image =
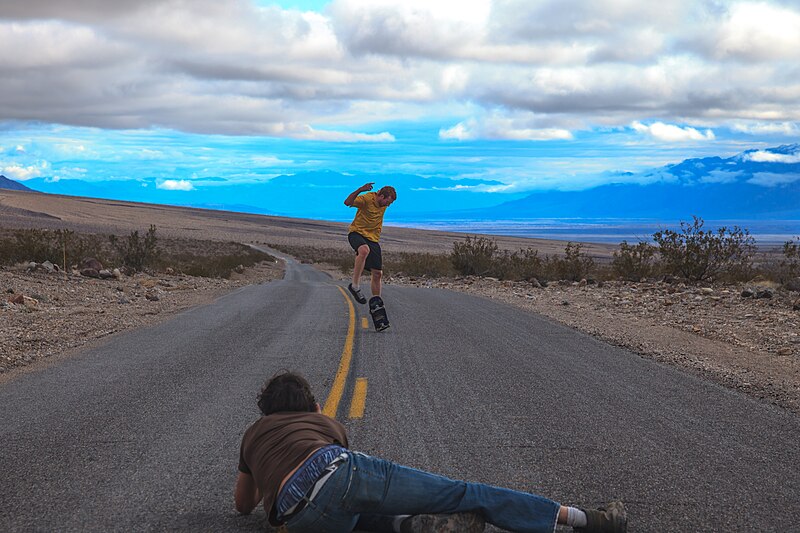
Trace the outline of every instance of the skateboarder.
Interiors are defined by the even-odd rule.
[[[266,382],[257,400],[262,416],[245,431],[240,448],[239,469],[235,490],[235,506],[240,513],[248,514],[261,502],[272,525],[285,524],[289,533],[347,533],[355,530],[406,533],[479,533],[489,523],[512,532],[535,533],[553,533],[556,523],[571,526],[578,532],[605,533],[625,533],[627,524],[625,509],[621,502],[613,502],[604,509],[581,509],[563,506],[542,496],[476,483],[455,480],[406,467],[350,450],[344,425],[321,413],[307,381],[298,374],[282,371]]]
[[[371,291],[373,296],[381,296],[382,256],[379,241],[382,228],[384,214],[387,208],[395,201],[397,196],[394,188],[386,185],[377,192],[366,192],[372,190],[374,181],[364,185],[353,192],[345,199],[344,204],[350,207],[356,207],[358,210],[349,228],[348,241],[356,253],[352,282],[348,285],[348,289],[359,303],[363,304],[368,301],[360,289],[360,279],[364,270],[371,273]]]

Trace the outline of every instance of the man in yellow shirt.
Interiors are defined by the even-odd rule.
[[[354,219],[349,228],[348,241],[356,253],[352,282],[348,288],[358,302],[362,304],[367,302],[360,289],[360,279],[364,270],[371,272],[371,290],[373,296],[381,296],[382,256],[379,242],[385,210],[396,200],[396,190],[390,186],[386,186],[375,192],[362,193],[372,190],[374,182],[370,182],[351,193],[345,200],[344,204],[358,209]]]

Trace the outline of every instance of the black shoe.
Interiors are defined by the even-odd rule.
[[[412,516],[404,520],[401,524],[401,533],[483,533],[485,526],[485,521],[481,515],[473,512],[467,513],[429,515],[420,515]]]
[[[351,285],[353,284],[349,284],[348,289],[354,297],[358,303],[363,304],[367,302],[366,298],[361,293],[360,289],[356,289]]]
[[[587,525],[583,528],[575,528],[574,531],[585,533],[626,533],[627,529],[627,515],[622,501],[615,501],[610,503],[604,508],[583,510],[587,517]]]

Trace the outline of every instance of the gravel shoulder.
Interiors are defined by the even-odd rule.
[[[159,323],[189,308],[208,303],[238,287],[283,278],[283,262],[263,262],[238,273],[233,273],[230,279],[205,278],[163,273],[152,275],[143,273],[104,280],[63,273],[29,272],[25,266],[0,268],[0,382],[10,379],[22,372],[49,364],[114,334]]]

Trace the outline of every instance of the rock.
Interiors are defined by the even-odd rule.
[[[26,308],[31,309],[35,308],[37,307],[39,302],[35,299],[30,297],[24,296],[23,297],[23,302]]]
[[[534,287],[535,288],[542,288],[542,286],[538,279],[534,278],[531,278],[529,281],[530,285]]]
[[[159,301],[160,299],[159,295],[155,292],[151,291],[149,291],[145,294],[145,298],[150,301]]]
[[[579,283],[578,281],[578,286],[581,287],[586,287],[588,283],[587,279],[583,278],[585,279],[581,279]]]
[[[121,304],[130,304],[131,302],[127,297],[123,295],[118,299],[118,303]]]
[[[700,289],[700,293],[704,295],[708,295],[713,294],[714,290],[712,288],[706,287],[704,287]]]
[[[109,279],[114,277],[113,273],[109,270],[107,269],[103,269],[98,272],[98,276],[102,279]]]
[[[569,306],[570,305],[569,301],[565,300],[564,299],[561,303],[561,305],[565,306]]]
[[[88,269],[94,270],[98,272],[104,268],[102,264],[97,259],[93,258],[85,258],[81,263],[78,269],[82,271]]]
[[[51,262],[50,261],[46,261],[40,265],[42,268],[49,273],[53,273],[59,271],[58,267]]]
[[[80,271],[81,275],[85,277],[95,278],[99,278],[100,276],[99,271],[95,269],[91,268],[85,268]]]
[[[773,297],[773,293],[772,289],[766,288],[764,289],[760,289],[756,292],[755,297],[757,299],[770,299]]]
[[[796,311],[800,311],[800,299],[796,301],[795,301],[793,305],[793,310]]]
[[[15,292],[13,288],[9,288],[5,291],[9,294],[14,294],[14,292]]]
[[[782,356],[788,356],[792,355],[793,351],[794,350],[790,347],[783,347],[785,348],[781,348],[777,351],[777,355]]]
[[[29,262],[27,266],[27,270],[30,271],[34,271],[38,268],[38,264],[35,262]]]
[[[115,268],[112,272],[114,278],[118,279],[118,280],[122,278],[122,273],[119,268]]]
[[[21,295],[23,294],[19,294],[12,297],[8,298],[8,302],[9,302],[16,305],[23,305],[25,296]]]
[[[783,289],[794,292],[800,292],[800,277],[795,277],[786,282],[782,287]]]
[[[173,275],[174,273],[174,269],[171,267],[167,267],[165,271],[165,273],[169,275]]]
[[[742,290],[741,295],[742,298],[749,298],[755,296],[755,292],[751,287],[750,289],[749,287]]]
[[[234,269],[235,272],[239,274],[243,274],[245,270],[245,268],[242,264],[238,264]]]

